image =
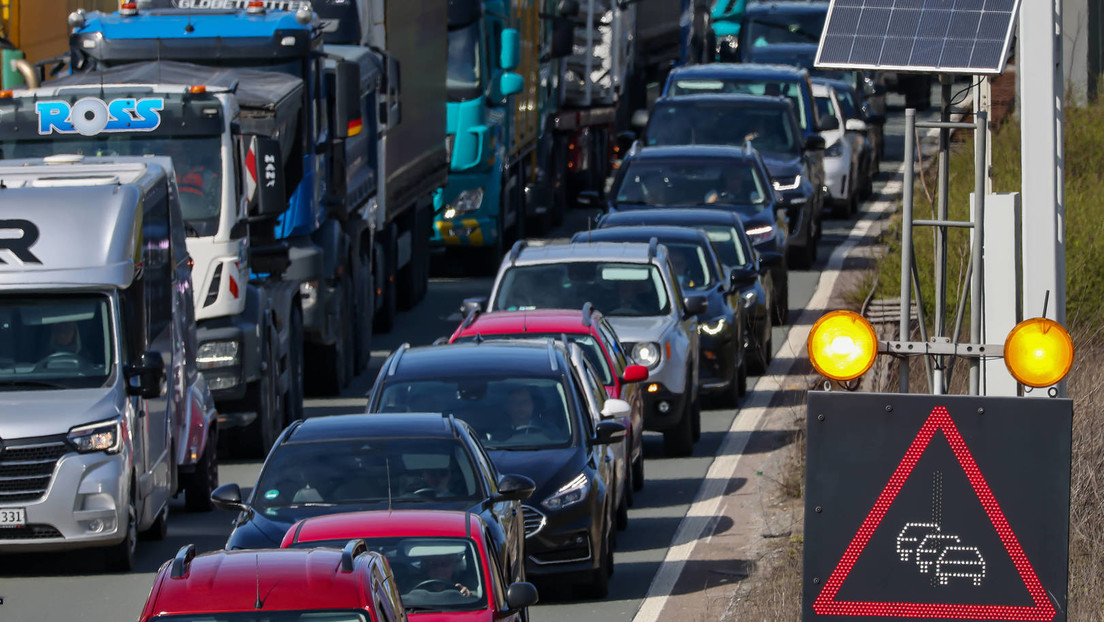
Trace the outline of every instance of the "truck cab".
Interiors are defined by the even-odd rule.
[[[100,548],[112,569],[131,570],[139,531],[164,538],[170,497],[176,493],[178,474],[174,451],[190,437],[189,428],[209,426],[210,421],[188,422],[194,413],[188,392],[198,374],[188,351],[194,343],[189,257],[184,244],[184,226],[170,160],[163,158],[95,158],[62,155],[33,160],[17,160],[0,164],[0,309],[0,399],[5,415],[0,423],[0,553]]]

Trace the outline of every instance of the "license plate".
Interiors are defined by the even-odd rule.
[[[26,525],[25,508],[0,508],[0,528],[23,527]]]

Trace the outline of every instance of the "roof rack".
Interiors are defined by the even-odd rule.
[[[584,303],[582,309],[582,319],[583,325],[589,327],[591,324],[591,317],[594,312],[594,308],[591,302],[588,301]]]
[[[465,516],[466,536],[469,540],[471,537],[471,526],[472,514],[470,508],[465,511]]]
[[[366,543],[364,539],[353,539],[348,542],[342,550],[341,563],[341,572],[352,572],[354,569],[354,560],[360,554],[368,551]]]
[[[457,421],[452,413],[442,413],[442,418],[448,421],[451,430],[454,438],[459,438],[459,435]]]
[[[512,266],[515,263],[519,256],[521,251],[528,245],[528,241],[525,239],[521,239],[517,241],[512,247],[509,254],[509,260]]]
[[[387,375],[392,376],[396,373],[401,357],[411,346],[410,342],[406,342],[399,346],[399,347],[395,352],[390,365],[388,368]]]
[[[548,356],[549,354],[550,366],[552,371],[556,371],[558,368],[558,364],[555,356],[554,347],[554,341],[551,337],[547,340]]]
[[[196,548],[194,544],[188,544],[180,548],[173,560],[171,567],[170,578],[175,579],[184,578],[187,574],[190,566],[190,562],[194,559],[196,552]]]
[[[659,243],[657,237],[653,237],[649,240],[648,255],[648,260],[654,259],[657,253]]]

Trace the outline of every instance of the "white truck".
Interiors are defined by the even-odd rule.
[[[167,526],[169,501],[184,480],[190,506],[205,500],[216,481],[214,412],[202,396],[204,389],[195,367],[190,269],[172,164],[167,158],[88,158],[62,155],[0,164],[0,412],[0,553],[104,548],[109,568],[126,571],[132,569],[139,531],[163,539]],[[182,478],[181,460],[194,468]]]

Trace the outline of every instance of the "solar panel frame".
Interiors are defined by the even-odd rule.
[[[831,0],[814,63],[815,68],[834,69],[856,69],[924,73],[983,75],[998,75],[1004,72],[1020,6],[1022,0]]]

